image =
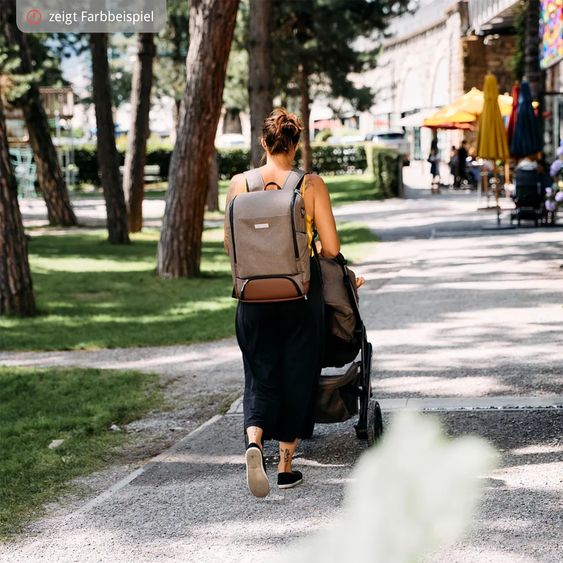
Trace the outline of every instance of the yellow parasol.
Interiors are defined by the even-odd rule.
[[[475,122],[475,116],[467,112],[458,109],[452,106],[445,106],[432,115],[422,121],[424,126],[432,128],[471,128],[471,124]]]
[[[490,73],[486,75],[484,85],[484,102],[482,112],[479,119],[478,133],[476,150],[477,156],[490,160],[505,160],[509,158],[509,154],[506,131],[502,117],[498,101],[498,88],[495,76]]]
[[[482,112],[479,119],[476,153],[480,158],[495,161],[494,172],[496,181],[495,186],[495,194],[497,214],[497,222],[500,223],[499,188],[499,184],[496,166],[496,160],[507,160],[509,157],[509,152],[507,139],[507,135],[498,101],[498,88],[496,79],[494,75],[489,73],[485,76],[484,87],[484,102]]]
[[[432,128],[446,128],[471,129],[474,124],[478,121],[478,117],[482,113],[484,105],[484,96],[482,91],[474,87],[455,101],[448,105],[443,107],[434,114],[424,120],[422,125]],[[507,95],[498,95],[498,103],[500,110],[502,116],[509,116],[512,111],[512,97]]]

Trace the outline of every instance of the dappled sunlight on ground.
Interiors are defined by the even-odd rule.
[[[508,394],[514,391],[512,387],[504,385],[492,377],[485,376],[481,377],[464,377],[462,384],[459,380],[442,377],[418,376],[411,373],[408,377],[386,377],[374,383],[376,397],[389,395],[404,396],[424,395],[449,397],[459,395],[477,397],[490,394]]]
[[[374,255],[367,260],[361,271],[368,281],[361,293],[361,306],[369,337],[375,348],[373,378],[376,394],[383,396],[470,396],[526,394],[563,394],[563,350],[560,344],[560,332],[563,321],[563,244],[560,231],[548,229],[468,233],[462,231],[462,236],[429,238],[428,233],[419,230],[413,239],[403,229],[403,218],[394,214],[386,219],[388,229],[398,228],[398,240],[377,246]],[[431,222],[437,217],[431,213],[425,218]]]

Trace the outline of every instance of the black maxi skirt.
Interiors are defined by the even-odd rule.
[[[289,442],[299,438],[311,437],[314,425],[314,400],[321,369],[322,347],[324,340],[324,304],[322,294],[320,267],[317,260],[312,257],[310,288],[306,299],[275,303],[238,303],[236,315],[236,334],[243,358],[245,381],[243,405],[244,409],[244,429],[254,425],[263,428],[263,438]]]

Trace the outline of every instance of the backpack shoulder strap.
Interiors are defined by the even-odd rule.
[[[293,190],[297,189],[300,185],[306,173],[302,170],[298,169],[293,169],[288,175],[282,189]]]
[[[265,187],[263,179],[258,169],[252,169],[245,172],[244,174],[246,182],[246,187],[248,192],[263,191]]]

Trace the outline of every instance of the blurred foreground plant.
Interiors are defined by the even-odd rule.
[[[299,543],[293,551],[279,561],[297,563],[321,561],[325,563],[352,561],[356,563],[410,563],[421,560],[432,551],[458,540],[470,523],[478,502],[482,485],[479,477],[495,466],[496,454],[492,447],[480,437],[465,437],[449,440],[445,438],[437,421],[425,415],[403,412],[395,417],[379,445],[363,454],[353,472],[351,481],[347,487],[343,511],[334,524]]]

